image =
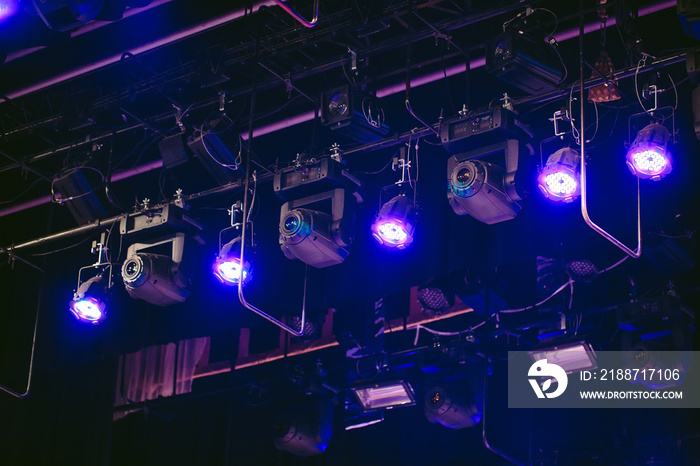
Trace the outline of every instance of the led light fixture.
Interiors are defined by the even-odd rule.
[[[412,243],[415,229],[418,217],[418,212],[411,199],[402,194],[393,198],[382,206],[371,228],[373,236],[379,243],[389,248],[403,249]]]
[[[459,215],[469,215],[486,224],[492,224],[512,219],[517,215],[521,208],[517,201],[522,199],[515,187],[515,176],[518,168],[519,150],[519,142],[515,140],[508,140],[500,143],[452,156],[448,161],[447,173],[448,177],[448,187],[447,194],[448,200],[455,213]],[[479,158],[498,156],[503,154],[505,161],[505,167]]]
[[[288,202],[282,205],[279,228],[279,240],[281,248],[286,257],[290,259],[298,259],[307,264],[317,268],[322,268],[342,263],[348,255],[354,234],[354,209],[356,201],[355,197],[344,189],[335,189],[327,192]]]
[[[223,284],[231,286],[237,286],[240,281],[245,285],[251,280],[251,264],[246,260],[242,265],[240,259],[240,237],[237,237],[224,245],[213,264],[213,272],[217,279]]]
[[[580,156],[578,152],[570,148],[563,148],[550,155],[538,178],[538,186],[544,195],[551,200],[556,201],[570,202],[577,198],[580,194],[580,176],[579,172]]]
[[[326,398],[319,395],[311,395],[312,401],[295,399],[294,407],[287,408],[279,414],[273,425],[273,439],[276,448],[301,457],[320,455],[326,450],[333,432],[333,404],[330,398]]]
[[[567,374],[578,372],[585,370],[595,370],[597,366],[595,351],[584,341],[579,342],[564,344],[535,350],[527,351],[533,362],[546,359],[548,363],[558,364]]]
[[[455,385],[440,385],[431,387],[425,394],[424,403],[424,412],[429,422],[434,423],[438,423],[446,427],[453,429],[460,429],[474,426],[482,419],[482,411],[477,402],[468,400],[466,388]]]
[[[376,382],[375,384],[352,387],[351,389],[360,405],[364,411],[371,411],[379,409],[390,409],[400,407],[411,406],[415,404],[415,400],[413,391],[409,383],[401,380],[397,381]]]
[[[19,0],[0,0],[0,24],[17,13],[19,9]]]
[[[185,233],[176,233],[170,236],[158,239],[148,243],[136,243],[130,246],[127,253],[128,258],[122,266],[121,273],[128,294],[133,298],[143,300],[161,307],[184,302],[189,295],[192,281],[191,270],[182,265],[185,239]],[[162,251],[163,247],[170,250],[170,254],[153,253],[144,251]]]
[[[668,147],[671,140],[671,135],[668,129],[662,125],[657,123],[653,123],[648,125],[638,132],[637,136],[630,146],[626,156],[627,164],[632,173],[644,179],[650,178],[655,181],[660,179],[672,171],[672,158]]]
[[[81,284],[76,291],[72,300],[69,305],[69,309],[78,320],[96,325],[102,322],[106,316],[108,304],[107,293],[102,275],[97,275]]]

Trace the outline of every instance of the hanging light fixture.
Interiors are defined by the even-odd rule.
[[[102,322],[106,316],[108,304],[107,296],[109,287],[105,288],[103,281],[103,275],[97,275],[81,284],[76,291],[73,298],[70,303],[69,308],[72,313],[79,321],[90,323],[96,325]]]
[[[215,276],[223,284],[231,286],[237,286],[240,281],[245,285],[250,281],[252,268],[250,262],[246,261],[242,264],[240,260],[240,236],[223,245],[212,267]]]
[[[550,155],[538,178],[538,186],[544,195],[551,200],[556,201],[570,202],[579,197],[580,193],[580,155],[577,151],[567,147],[561,149]]]
[[[672,160],[670,152],[668,148],[671,137],[669,130],[664,126],[658,123],[651,123],[638,132],[636,137],[630,146],[626,158],[627,164],[632,173],[641,178],[645,179],[650,178],[655,181],[660,179],[672,171]]]
[[[381,244],[390,248],[403,249],[412,243],[418,217],[418,212],[412,200],[403,194],[396,196],[382,206],[371,228],[374,238]]]

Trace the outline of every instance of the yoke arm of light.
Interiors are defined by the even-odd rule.
[[[315,12],[312,20],[308,21],[291,7],[283,0],[274,0],[276,4],[289,14],[302,25],[308,28],[312,28],[317,24],[319,11],[319,4],[320,0],[314,0],[314,10]]]
[[[586,142],[585,137],[584,107],[583,102],[585,102],[584,59],[583,51],[584,33],[584,27],[583,16],[581,13],[579,40],[579,58],[580,100],[580,147],[581,151],[580,168],[581,200],[581,210],[583,218],[587,225],[623,251],[631,257],[636,258],[641,257],[642,247],[641,224],[641,207],[640,184],[639,177],[637,177],[637,246],[635,250],[632,250],[604,229],[599,226],[592,220],[588,211],[587,196],[587,181],[585,149]],[[583,9],[582,0],[580,0],[580,8]]]

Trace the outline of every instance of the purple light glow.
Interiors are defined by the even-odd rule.
[[[76,296],[70,304],[70,310],[79,321],[95,324],[99,324],[106,316],[106,304],[102,301],[93,297],[87,297],[77,298]]]
[[[386,243],[400,247],[403,245],[404,247],[409,239],[409,236],[403,225],[394,221],[387,221],[377,226],[377,232],[374,237],[379,236],[378,240],[382,243]]]
[[[576,191],[578,187],[578,183],[576,179],[567,172],[555,172],[545,175],[544,180],[547,191],[552,195],[558,197],[571,197]]]
[[[665,154],[656,149],[649,149],[634,153],[630,156],[631,160],[631,169],[633,173],[637,174],[641,177],[646,178],[659,179],[667,173],[667,167],[670,168],[670,164]]]
[[[562,148],[549,157],[545,166],[538,178],[538,186],[544,195],[551,200],[556,201],[571,202],[580,195],[579,171],[580,156],[577,151],[569,148]]]
[[[655,181],[660,179],[672,171],[672,163],[671,156],[668,150],[668,146],[671,140],[671,135],[668,129],[662,125],[657,123],[652,123],[640,130],[631,145],[627,153],[626,160],[628,166],[631,172],[637,176],[644,179],[650,178]]]
[[[417,211],[410,199],[403,195],[398,195],[383,205],[378,214],[376,219],[371,228],[373,236],[380,244],[390,248],[403,249],[412,243],[413,239],[413,234],[417,221]]]
[[[2,23],[11,17],[15,15],[19,9],[19,0],[0,0],[0,23]]]
[[[223,284],[235,286],[242,280],[244,284],[247,283],[249,276],[249,267],[241,267],[240,261],[236,258],[223,258],[214,262],[214,274]]]

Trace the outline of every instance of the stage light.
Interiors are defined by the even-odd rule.
[[[373,236],[379,243],[389,248],[403,249],[412,243],[415,229],[418,217],[418,212],[411,199],[402,194],[393,198],[381,207],[371,228]]]
[[[569,148],[563,148],[550,155],[538,178],[538,186],[544,195],[548,198],[555,201],[571,202],[580,195],[580,176],[579,172],[580,156],[578,152]]]
[[[402,380],[395,381],[387,381],[377,382],[367,385],[361,385],[349,388],[354,394],[358,402],[364,411],[371,411],[379,409],[391,409],[397,407],[411,406],[415,404],[415,400],[413,390],[409,383]]]
[[[657,123],[653,123],[648,125],[638,132],[637,136],[630,146],[626,157],[628,166],[632,173],[643,179],[650,178],[655,181],[660,179],[672,171],[672,158],[668,147],[671,140],[671,135],[668,129],[662,125]]]
[[[322,454],[327,448],[332,435],[333,413],[333,405],[330,400],[322,397],[314,397],[313,401],[304,403],[302,399],[302,405],[282,411],[273,424],[273,438],[275,447],[280,450],[289,452],[297,456],[304,457]]]
[[[192,280],[191,271],[181,265],[183,261],[185,233],[175,233],[173,235],[146,243],[136,243],[130,246],[127,253],[128,258],[122,266],[121,273],[128,294],[133,298],[143,300],[161,307],[184,302],[189,294]],[[141,252],[148,250],[161,251],[169,245],[171,249],[170,255]]]
[[[517,171],[519,152],[519,143],[516,139],[507,141],[453,156],[448,161],[448,190],[447,195],[449,203],[457,215],[469,215],[486,224],[492,224],[512,219],[517,215],[521,208],[517,201],[522,199],[515,188],[515,175]],[[505,168],[499,165],[479,159],[481,157],[498,155],[504,153],[505,161]]]
[[[593,370],[597,368],[596,356],[594,351],[589,344],[584,341],[559,345],[528,351],[533,363],[546,358],[548,363],[553,363],[558,365],[568,374],[578,372],[585,370]]]
[[[19,0],[0,0],[0,25],[9,18],[15,15],[19,9]]]
[[[572,261],[566,264],[565,268],[570,277],[576,281],[591,282],[598,276],[599,272],[596,266],[590,260],[583,259]]]
[[[279,240],[281,249],[288,259],[298,259],[307,264],[317,268],[322,268],[342,263],[349,253],[349,249],[353,239],[355,197],[343,189],[335,189],[327,192],[287,202],[282,206],[279,227]],[[314,208],[325,208],[326,211],[315,210]],[[330,203],[330,213],[326,212]]]
[[[36,12],[46,26],[57,31],[66,32],[77,28],[96,18],[102,9],[105,0],[57,0],[53,1],[35,0],[31,0]]]
[[[246,259],[245,263],[241,264],[240,257],[240,236],[225,244],[222,248],[213,264],[213,272],[217,279],[223,284],[231,286],[237,286],[240,281],[244,285],[249,282],[252,276],[250,263]]]
[[[438,278],[430,280],[425,286],[420,286],[417,290],[417,299],[422,309],[423,313],[430,316],[440,315],[446,311],[455,304],[455,293],[454,288],[451,284],[449,279],[445,278]]]
[[[387,135],[389,131],[386,121],[384,107],[378,98],[359,89],[355,89],[348,85],[337,88],[331,89],[323,93],[321,97],[321,121],[323,125],[340,132],[356,141],[364,143],[378,140]]]
[[[96,325],[102,322],[106,316],[108,304],[107,294],[102,275],[97,275],[81,284],[76,291],[70,304],[69,309],[78,320]]]
[[[462,387],[457,385],[440,385],[431,387],[425,394],[424,403],[424,412],[429,422],[434,423],[438,423],[446,427],[453,429],[460,429],[474,426],[482,419],[482,410],[479,402],[469,400],[466,387]]]

